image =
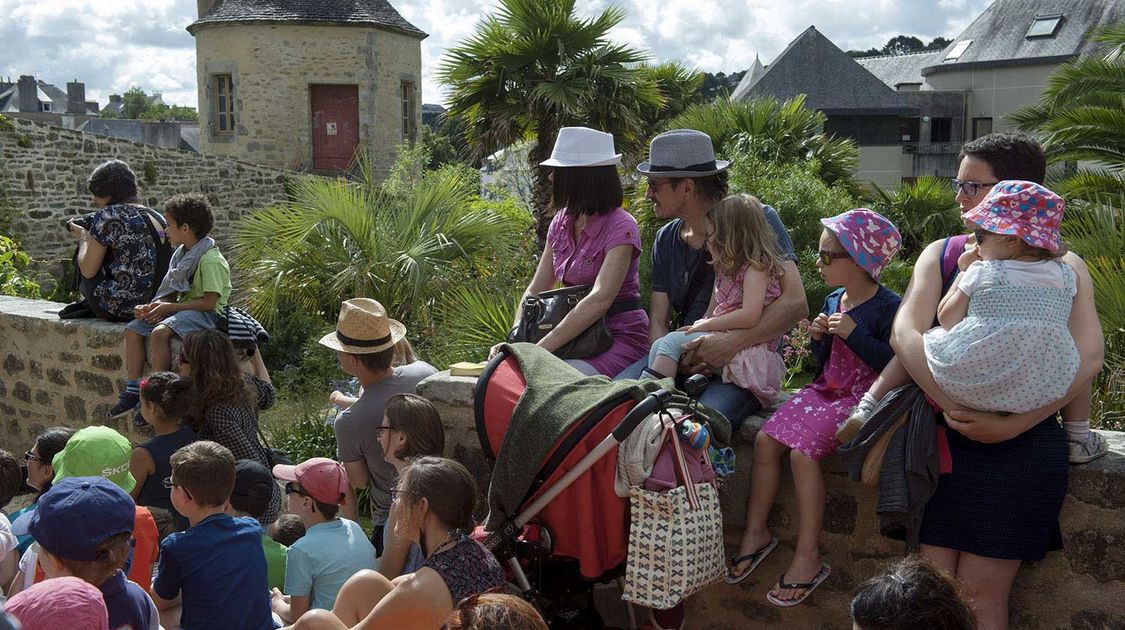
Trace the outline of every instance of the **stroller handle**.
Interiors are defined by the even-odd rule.
[[[630,411],[626,415],[612,432],[613,438],[619,443],[624,441],[646,417],[664,407],[672,399],[672,393],[664,389],[660,389],[648,395]]]

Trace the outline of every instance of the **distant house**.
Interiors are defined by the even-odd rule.
[[[68,83],[66,92],[42,80],[38,80],[32,75],[21,75],[17,81],[13,82],[8,78],[0,78],[0,113],[21,116],[59,125],[63,123],[63,117],[88,116],[97,116],[99,112],[98,103],[85,100],[85,85],[77,80]]]
[[[109,96],[109,102],[102,110],[118,117],[124,116],[124,103],[123,96],[119,94],[113,94]],[[162,98],[162,92],[157,91],[147,96],[148,105],[155,106],[166,105]]]
[[[358,152],[369,154],[376,172],[388,172],[394,160],[396,144],[418,137],[421,118],[421,41],[428,36],[401,16],[387,0],[198,0],[198,19],[187,28],[195,38],[201,150],[204,154],[224,155],[273,166],[326,172],[347,169]]]
[[[769,95],[783,100],[806,93],[808,105],[826,114],[825,131],[855,139],[861,148],[859,179],[890,187],[926,174],[955,177],[959,147],[964,141],[1011,127],[1004,116],[1037,101],[1051,73],[1062,63],[1096,50],[1088,38],[1095,29],[1125,19],[1125,2],[1117,0],[996,0],[943,50],[901,55],[852,59],[812,27],[800,35],[758,77],[752,68],[735,91],[735,99]]]
[[[125,139],[140,143],[169,148],[186,150],[198,153],[198,123],[165,122],[131,119],[95,118],[86,121],[77,127],[78,130],[97,135]]]

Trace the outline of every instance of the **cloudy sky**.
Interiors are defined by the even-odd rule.
[[[578,0],[578,12],[591,17],[613,3],[627,9],[628,17],[612,35],[620,41],[648,50],[655,62],[675,60],[704,71],[729,73],[747,69],[757,54],[767,64],[804,29],[813,24],[842,49],[880,48],[896,34],[912,34],[927,42],[938,35],[953,39],[986,4],[967,0],[671,0]],[[196,18],[196,0],[0,0],[0,77],[30,74],[64,88],[66,82],[76,78],[86,84],[87,99],[105,103],[109,94],[120,93],[132,86],[163,92],[165,103],[196,106],[194,40],[184,28]],[[390,0],[404,17],[431,36],[422,42],[424,102],[444,102],[443,90],[432,77],[444,51],[472,32],[483,12],[497,3],[492,0]]]

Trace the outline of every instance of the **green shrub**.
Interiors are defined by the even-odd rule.
[[[885,190],[874,184],[875,197],[871,208],[884,215],[894,223],[903,237],[903,250],[899,257],[915,259],[927,245],[939,239],[963,232],[964,224],[960,217],[959,207],[947,179],[924,175],[912,183],[906,183],[895,189]]]
[[[20,248],[18,244],[10,237],[0,234],[0,295],[37,299],[41,297],[40,288],[37,282],[31,278],[28,269],[31,262],[30,256]]]

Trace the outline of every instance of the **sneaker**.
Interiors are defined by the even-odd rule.
[[[131,420],[134,427],[139,428],[144,428],[147,424],[144,418],[139,406],[137,406],[134,412]]]
[[[872,410],[870,406],[866,405],[862,402],[854,408],[848,418],[839,427],[836,432],[836,437],[839,443],[845,444],[852,441],[866,422]]]
[[[125,415],[137,408],[140,402],[139,394],[127,391],[121,393],[117,402],[106,414],[107,419],[114,419]]]
[[[1106,438],[1096,431],[1091,429],[1084,440],[1069,440],[1069,463],[1074,464],[1082,464],[1087,463],[1103,456],[1108,452],[1108,444]]]

